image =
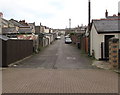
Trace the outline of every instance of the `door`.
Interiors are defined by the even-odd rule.
[[[108,60],[109,58],[109,39],[115,36],[113,35],[105,35],[105,49],[104,47],[105,51],[105,59]]]

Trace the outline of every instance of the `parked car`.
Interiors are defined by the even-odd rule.
[[[69,34],[68,36],[67,34],[65,37],[66,40],[66,38],[70,38]]]
[[[71,38],[66,38],[65,41],[66,45],[67,44],[73,43],[72,42]]]
[[[57,36],[57,39],[61,39],[61,36]]]

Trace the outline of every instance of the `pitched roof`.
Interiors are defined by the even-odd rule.
[[[118,28],[119,26],[117,25],[120,25],[120,24],[117,23],[120,21],[120,19],[102,19],[100,20],[93,20],[93,22],[98,33],[120,33],[120,29]]]
[[[9,28],[2,28],[2,34],[13,33],[17,33],[17,31],[15,27],[11,27]]]
[[[18,20],[10,19],[12,20],[8,20],[16,26],[20,27],[24,26],[17,21]]]
[[[19,33],[32,33],[32,29],[30,28],[19,28],[18,32],[19,30]]]
[[[118,19],[118,16],[114,15],[116,16],[112,15],[114,16],[108,16],[107,19]]]
[[[7,36],[1,35],[0,34],[0,39],[5,40],[3,41],[7,41],[9,38]]]
[[[12,25],[14,24],[10,22],[10,21],[3,18],[2,19],[2,24],[7,25]]]

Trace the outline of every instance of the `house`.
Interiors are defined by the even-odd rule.
[[[29,25],[31,29],[32,27],[32,31],[35,35],[35,22],[31,23],[28,23],[28,27]]]
[[[49,33],[53,33],[53,29],[51,28],[50,27]]]
[[[118,23],[120,20],[119,18],[118,20],[118,16],[112,15],[114,16],[107,16],[105,17],[107,18],[103,19],[92,20],[91,28],[90,33],[90,55],[93,56],[98,60],[109,59],[109,39],[113,37],[119,38],[118,37],[120,33],[120,29],[118,27]]]
[[[14,24],[10,22],[10,21],[3,18],[2,19],[2,27],[14,27]]]
[[[24,20],[20,20],[19,23],[24,26],[28,26],[28,23]]]
[[[46,27],[40,24],[40,32],[43,33],[44,33],[45,28]]]
[[[44,33],[50,33],[50,31],[49,27],[45,27]]]
[[[19,21],[12,19],[10,19],[9,22],[11,22],[14,26],[19,27],[24,27],[24,25],[20,24]]]
[[[2,29],[2,35],[4,35],[10,38],[16,38],[17,40],[18,29],[15,27],[5,27],[3,28]]]
[[[30,34],[34,33],[34,30],[28,26],[23,26],[25,27],[19,27],[18,32],[21,34]]]
[[[38,34],[39,36],[40,32],[40,26],[35,26],[35,34]]]

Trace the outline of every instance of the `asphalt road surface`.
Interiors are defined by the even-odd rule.
[[[41,52],[40,53],[29,58],[23,61],[19,62],[18,61],[18,65],[14,67],[21,68],[46,68],[57,69],[61,68],[64,69],[62,68],[69,69],[85,69],[96,68],[91,65],[93,61],[88,58],[87,58],[85,54],[81,53],[81,51],[74,46],[70,44],[65,44],[64,40],[64,36],[61,36],[63,37],[60,40],[56,40],[53,44],[47,47]]]

